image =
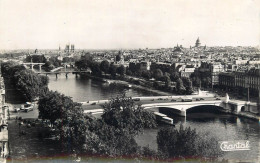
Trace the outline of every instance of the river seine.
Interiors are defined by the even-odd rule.
[[[211,113],[199,112],[194,113],[188,113],[186,118],[182,118],[173,116],[174,122],[177,128],[182,124],[186,127],[190,127],[197,130],[202,137],[213,136],[219,141],[246,140],[250,141],[250,150],[236,151],[225,151],[223,157],[233,162],[233,161],[237,160],[244,161],[256,162],[260,161],[260,123],[256,121],[250,119],[238,117],[232,115]],[[96,100],[107,99],[121,95],[124,93],[128,96],[152,96],[157,94],[152,93],[148,91],[132,89],[127,89],[122,86],[112,86],[108,84],[93,80],[89,79],[74,78],[76,77],[70,73],[66,80],[65,75],[59,75],[57,80],[55,76],[49,75],[49,89],[57,91],[71,97],[75,101],[79,102],[91,100]],[[157,150],[156,136],[157,136],[158,129],[149,129],[138,135],[136,138],[137,143],[142,146],[148,146],[153,149]],[[158,128],[165,127],[167,126],[161,126]]]

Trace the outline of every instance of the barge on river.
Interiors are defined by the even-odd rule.
[[[168,117],[167,116],[167,115],[157,112],[154,112],[155,115],[157,120],[160,122],[165,123],[171,125],[173,125],[173,119]]]

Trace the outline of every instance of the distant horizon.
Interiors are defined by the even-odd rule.
[[[103,48],[76,48],[76,45],[75,47],[75,51],[84,50],[143,50],[148,49],[152,50],[161,49],[172,49],[177,46],[176,45],[172,47],[150,48],[111,48],[107,49]],[[57,48],[43,48],[45,49],[34,48],[36,49],[32,48],[16,49],[0,49],[0,51],[7,51],[24,50],[31,50],[33,51],[37,49],[38,50],[52,50],[59,51],[59,47]],[[217,47],[235,47],[233,48],[240,47],[247,47],[258,48],[259,50],[260,46],[260,45],[252,46],[248,45],[250,46],[231,46],[227,45],[223,46],[207,46],[207,45],[205,46],[210,48]],[[190,47],[181,46],[184,48],[189,49]],[[61,51],[64,51],[65,49],[66,48],[61,48]],[[203,47],[206,45],[203,45],[199,47]],[[193,45],[192,47],[194,47]]]
[[[179,44],[185,47],[194,46],[196,40],[199,36],[202,46],[206,45],[210,47],[217,46],[260,46],[260,1],[256,0],[195,0],[165,0],[162,2],[159,0],[98,0],[59,0],[55,1],[51,0],[0,0],[0,49],[55,49],[59,47],[64,48],[66,44],[70,43],[75,44],[75,48],[84,49],[143,49],[147,48],[151,49],[170,48]]]

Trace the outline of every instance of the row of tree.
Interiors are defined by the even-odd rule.
[[[171,90],[173,93],[184,94],[191,94],[193,91],[192,83],[190,79],[188,78],[181,78],[177,72],[172,70],[168,72],[163,73],[162,70],[158,69],[153,70],[147,70],[132,72],[129,68],[125,68],[123,65],[119,66],[115,66],[114,64],[110,64],[107,60],[103,60],[101,63],[95,62],[92,59],[90,55],[83,55],[85,56],[81,56],[81,59],[75,62],[75,67],[80,70],[85,71],[83,70],[91,69],[93,75],[101,77],[103,72],[105,74],[110,74],[111,78],[115,78],[118,73],[122,78],[125,74],[131,76],[141,77],[148,80],[152,78],[156,79],[156,80],[152,86],[157,89],[162,89],[167,91]],[[172,83],[175,83],[175,89],[172,89]],[[163,88],[160,83],[160,82],[164,83]]]
[[[39,118],[50,121],[52,127],[56,129],[56,135],[59,139],[60,143],[70,152],[75,151],[79,154],[94,154],[110,156],[135,155],[140,154],[142,151],[135,141],[134,136],[145,128],[153,128],[157,126],[154,115],[150,112],[146,111],[139,107],[135,109],[134,102],[131,98],[117,98],[113,99],[108,103],[104,105],[104,113],[100,119],[96,119],[89,115],[83,116],[83,110],[80,104],[72,101],[71,98],[57,92],[50,91],[40,98],[39,103]]]
[[[13,85],[14,88],[22,94],[27,101],[32,101],[36,98],[43,94],[45,94],[48,90],[48,78],[45,76],[40,75],[36,74],[30,70],[27,69],[23,66],[13,62],[4,62],[6,63],[1,63],[1,70],[2,74],[5,79],[6,82]]]
[[[83,71],[90,69],[91,70],[93,75],[101,77],[102,76],[102,72],[105,74],[110,74],[111,76],[111,77],[115,78],[118,73],[120,76],[124,76],[126,72],[126,68],[123,65],[119,66],[115,66],[114,64],[110,64],[107,60],[105,60],[100,63],[93,61],[91,57],[90,56],[86,54],[87,55],[81,56],[81,59],[75,62],[75,67],[80,70]]]
[[[116,157],[125,156],[139,158],[148,157],[154,159],[169,159],[183,157],[194,157],[201,156],[210,157],[217,156],[220,154],[217,147],[217,141],[209,136],[204,140],[196,131],[189,128],[185,128],[176,129],[171,127],[160,129],[157,137],[158,151],[151,150],[149,147],[140,147],[137,143],[134,138],[137,134],[141,132],[146,128],[153,128],[157,127],[155,116],[151,112],[144,110],[140,107],[137,107],[131,97],[124,97],[112,99],[111,101],[103,106],[104,112],[99,120],[89,115],[83,115],[83,110],[81,105],[72,101],[69,97],[63,95],[56,92],[50,91],[39,99],[39,118],[45,119],[50,121],[52,127],[56,129],[56,135],[59,139],[60,143],[66,148],[68,152],[75,152],[79,155],[94,155]]]

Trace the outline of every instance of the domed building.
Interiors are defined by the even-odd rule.
[[[197,40],[196,39],[195,47],[200,47],[201,45],[199,38],[199,36]]]

